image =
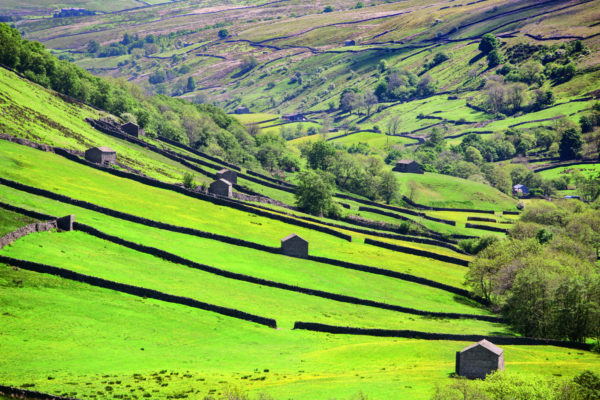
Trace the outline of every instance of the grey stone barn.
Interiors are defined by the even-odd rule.
[[[116,163],[116,152],[108,147],[94,147],[89,149],[85,153],[85,159],[91,162],[108,165],[111,164]]]
[[[356,45],[356,41],[354,40],[346,40],[345,42],[345,46],[354,46]]]
[[[304,239],[296,234],[290,234],[281,240],[281,252],[285,255],[304,258],[308,257],[308,242]]]
[[[241,106],[237,108],[234,111],[235,114],[248,114],[250,113],[250,109],[249,111],[248,107]]]
[[[209,189],[209,193],[226,197],[232,197],[232,184],[228,181],[224,179],[218,179],[210,184]]]
[[[135,137],[144,136],[144,130],[139,128],[140,127],[136,124],[131,122],[127,122],[126,124],[121,125],[121,129],[126,133],[130,135]]]
[[[287,114],[282,116],[282,120],[283,119],[290,122],[300,122],[307,121],[307,118],[303,115],[305,114],[297,113],[295,114]]]
[[[233,184],[237,184],[237,172],[227,169],[222,169],[216,173],[216,179],[223,179]]]
[[[396,164],[392,171],[404,173],[409,173],[424,174],[424,171],[421,165],[417,162],[413,160],[399,160]]]
[[[456,374],[471,379],[485,379],[486,375],[497,370],[504,370],[504,362],[503,349],[484,339],[476,343],[471,345],[456,353]]]

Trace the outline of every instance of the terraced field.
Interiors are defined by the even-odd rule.
[[[524,339],[465,286],[465,275],[472,256],[460,250],[459,239],[489,235],[501,237],[518,221],[516,199],[482,183],[434,173],[396,174],[401,194],[390,205],[371,201],[357,193],[336,193],[333,200],[344,205],[342,215],[328,218],[306,214],[294,207],[298,174],[230,166],[226,161],[155,135],[139,140],[100,132],[84,120],[114,117],[38,86],[0,67],[0,237],[29,224],[75,214],[74,231],[33,232],[0,249],[0,384],[74,398],[102,400],[258,398],[263,399],[429,399],[436,385],[449,383],[457,351],[485,336],[503,347],[507,371],[527,377],[573,376],[585,370],[599,371],[600,357],[580,344]],[[558,129],[558,118],[575,124],[597,104],[600,1],[575,0],[564,2],[526,0],[364,2],[360,8],[354,0],[308,3],[297,0],[260,1],[146,1],[79,1],[68,5],[98,11],[98,16],[48,18],[65,4],[47,1],[1,4],[0,12],[19,7],[21,20],[12,21],[27,39],[42,41],[55,52],[100,75],[127,79],[149,92],[172,94],[197,102],[218,104],[232,113],[239,106],[248,106],[252,114],[230,114],[244,125],[256,124],[263,134],[333,130],[288,141],[295,154],[306,143],[324,139],[341,148],[366,145],[368,155],[383,158],[394,148],[410,159],[435,127],[447,138],[436,154],[458,144],[469,131],[493,138],[509,129]],[[589,51],[573,56],[577,71],[569,82],[543,81],[538,89],[554,92],[554,104],[509,115],[483,112],[488,82],[501,80],[478,50],[479,39],[487,31],[498,35],[503,50],[518,43],[562,44],[579,38]],[[346,113],[338,107],[344,91],[367,93],[389,79],[389,70],[411,72],[418,83],[425,75],[435,82],[434,91],[397,101],[382,98],[367,111],[366,104]],[[240,169],[233,199],[182,188],[183,174],[193,174],[196,185],[212,183],[217,171],[227,166]],[[91,39],[105,47],[137,32],[145,45],[115,57],[97,57],[86,50]],[[108,146],[117,151],[117,166],[93,166],[79,158],[91,146]],[[282,255],[281,239],[294,232],[309,242],[309,256],[301,258]],[[574,169],[589,177],[599,173],[596,163],[559,167],[538,173],[547,180]],[[311,122],[284,123],[283,114],[304,113]],[[181,94],[170,91],[193,78],[196,87]],[[160,86],[148,82],[150,73],[167,72]],[[441,51],[449,57],[448,63],[429,64]],[[537,85],[524,92],[524,102],[534,98]]]
[[[45,264],[63,270],[58,277],[11,266],[11,262],[0,267],[0,293],[4,311],[0,318],[5,334],[1,336],[3,384],[77,397],[106,398],[221,396],[235,387],[280,398],[349,397],[361,391],[376,399],[399,395],[415,398],[427,398],[436,382],[442,382],[453,367],[453,353],[467,342],[411,339],[329,334],[292,329],[297,320],[331,325],[441,333],[515,336],[510,329],[474,300],[456,293],[463,288],[465,266],[362,243],[367,238],[460,260],[470,258],[445,247],[377,236],[381,231],[357,232],[351,223],[324,219],[310,223],[351,235],[352,242],[294,223],[309,220],[299,212],[291,212],[288,222],[275,219],[284,210],[273,206],[256,216],[250,208],[243,211],[169,190],[156,188],[71,161],[58,155],[2,140],[0,144],[0,167],[5,172],[0,190],[0,202],[51,215],[75,214],[76,220],[126,242],[103,239],[81,231],[36,233],[20,239],[0,251],[0,256]],[[505,345],[508,366],[519,373],[535,375],[549,372],[569,376],[596,366],[600,359],[592,354],[547,346]],[[294,231],[310,241],[310,259],[285,257],[276,250],[281,238]],[[275,319],[277,330],[193,306],[199,302]],[[97,138],[137,153],[139,165],[153,167],[145,159],[157,156],[137,145],[96,132]],[[454,197],[447,203],[501,211],[515,204],[511,199],[467,203]],[[11,231],[34,220],[3,209],[0,213],[3,232]],[[221,236],[210,237],[187,231],[178,232],[159,224],[134,222],[126,214]],[[462,223],[470,213],[454,211],[426,211],[426,215]],[[169,301],[137,296],[117,285],[130,285],[159,294]],[[440,177],[426,173],[422,184],[444,194]],[[105,207],[101,209],[48,196],[48,191]],[[261,249],[232,244],[239,239],[256,243]],[[63,131],[35,139],[43,142],[62,137]],[[9,181],[45,190],[34,193]],[[356,211],[361,203],[357,200],[344,200]],[[160,258],[147,252],[148,247],[164,252]],[[471,191],[466,181],[455,180],[454,184]],[[557,360],[549,369],[544,361],[547,356]],[[92,278],[84,283],[72,280],[84,275]],[[418,218],[436,227],[448,225]],[[373,214],[373,219],[384,221],[382,214]],[[110,215],[106,209],[127,213]],[[193,155],[178,147],[179,154]],[[268,189],[255,181],[256,188]]]

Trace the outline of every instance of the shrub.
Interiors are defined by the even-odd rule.
[[[333,12],[334,10],[332,6],[330,5],[329,5],[325,7],[323,11],[325,13]]]
[[[195,182],[195,177],[192,173],[188,172],[186,172],[183,177],[183,184],[185,188],[193,190],[196,187]]]

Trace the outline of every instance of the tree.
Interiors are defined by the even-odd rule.
[[[218,31],[218,35],[220,39],[224,39],[228,37],[229,35],[229,34],[228,30],[223,28]]]
[[[95,54],[96,53],[100,50],[100,45],[97,41],[93,40],[92,40],[88,42],[87,48],[87,52]]]
[[[316,215],[321,216],[328,214],[331,210],[333,205],[332,201],[332,197],[334,193],[334,188],[332,183],[328,177],[321,172],[317,173],[313,171],[308,170],[300,173],[299,180],[295,195],[297,207],[303,211]]]
[[[325,7],[323,11],[325,13],[333,12],[334,10],[332,6],[330,5],[329,5]]]
[[[499,46],[499,42],[497,38],[492,34],[488,33],[484,35],[483,36],[479,44],[478,48],[482,53],[487,54],[488,54]]]
[[[370,116],[372,108],[378,104],[378,99],[376,95],[372,92],[368,91],[370,92],[365,93],[364,98],[365,105],[367,110],[367,116]]]
[[[378,190],[379,194],[387,204],[388,204],[398,196],[400,188],[396,177],[392,171],[386,171],[381,174],[380,180],[378,186]]]
[[[360,1],[356,4],[355,9],[359,9],[364,7],[364,3],[361,1]]]
[[[482,163],[483,162],[483,158],[479,150],[472,146],[470,146],[465,149],[465,160],[473,163],[478,165]]]
[[[505,99],[506,97],[506,92],[504,87],[501,83],[493,82],[488,85],[486,92],[487,100],[487,105],[490,111],[494,113],[499,113],[504,110]]]
[[[563,160],[569,160],[577,158],[582,148],[583,144],[581,133],[574,128],[567,128],[563,133],[562,137],[560,141],[559,149],[560,159]]]
[[[196,83],[195,82],[194,77],[190,76],[187,81],[186,88],[186,92],[190,92],[194,91],[196,87]]]
[[[508,95],[508,99],[512,105],[513,112],[518,112],[521,108],[525,95],[527,88],[526,84],[520,83],[514,83],[508,86],[508,90],[507,91]]]
[[[335,155],[335,149],[331,143],[324,141],[318,141],[313,144],[306,151],[306,156],[309,166],[313,169],[319,169],[324,170],[327,168],[327,164],[328,158]]]
[[[339,107],[341,111],[345,112],[350,113],[352,112],[355,106],[356,97],[356,93],[352,90],[345,90],[342,94],[340,98],[340,103]]]
[[[492,68],[497,66],[503,62],[503,58],[500,52],[496,49],[494,49],[488,53],[486,59],[487,57],[488,67]]]
[[[247,56],[242,59],[240,68],[240,72],[245,73],[251,70],[258,65],[258,63],[257,59],[253,56]]]
[[[402,122],[399,115],[395,115],[390,118],[390,119],[387,124],[387,134],[392,136],[397,134],[400,128]]]

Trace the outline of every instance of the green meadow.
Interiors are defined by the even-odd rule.
[[[456,208],[469,208],[486,210],[501,211],[509,210],[514,211],[516,204],[515,200],[488,185],[450,176],[432,173],[425,173],[424,175],[404,174],[397,174],[398,180],[401,184],[401,193],[415,202],[429,206]]]
[[[416,340],[323,334],[283,329],[275,330],[208,312],[153,300],[135,297],[41,274],[0,266],[3,312],[0,316],[4,332],[1,336],[3,383],[48,392],[85,398],[148,397],[155,398],[221,396],[232,386],[254,394],[266,393],[276,398],[350,398],[360,391],[375,399],[398,397],[427,399],[436,383],[448,382],[448,374],[454,370],[454,352],[469,344],[462,342]],[[526,375],[552,374],[570,377],[586,369],[597,369],[600,359],[599,355],[547,346],[505,346],[506,369]],[[552,359],[550,366],[545,359]]]

